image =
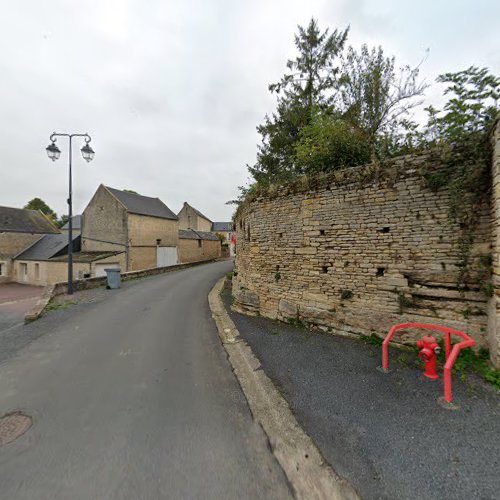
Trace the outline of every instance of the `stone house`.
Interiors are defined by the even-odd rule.
[[[125,256],[123,271],[131,271],[173,265],[179,263],[178,250],[179,243],[178,224],[178,218],[160,199],[145,196],[100,185],[96,192],[82,214],[82,253],[103,252],[124,252]]]
[[[74,233],[81,234],[81,227],[82,215],[74,215],[72,218],[72,232]],[[60,228],[61,233],[62,232],[69,232],[69,221]]]
[[[184,202],[183,206],[177,215],[179,222],[179,230],[185,230],[192,229],[196,231],[211,232],[213,224],[211,220],[186,202]]]
[[[13,269],[13,279],[18,282],[27,284],[44,286],[55,283],[67,281],[68,271],[68,233],[44,235],[25,250],[15,257]],[[106,275],[104,269],[115,267],[124,267],[125,263],[124,251],[92,252],[84,253],[80,251],[81,243],[81,236],[77,233],[73,233],[73,275],[75,279],[87,278]]]
[[[230,256],[234,256],[236,252],[236,234],[234,230],[234,226],[233,222],[212,222],[212,232],[216,234],[223,235],[224,239],[222,243],[228,247]]]
[[[213,259],[221,257],[221,244],[219,239],[213,232],[205,232],[189,229],[187,230],[179,230],[180,248],[179,246],[180,261],[183,263],[194,262]]]
[[[15,278],[15,271],[14,260],[16,256],[45,235],[56,235],[60,233],[55,225],[41,212],[34,210],[22,209],[2,206],[0,209],[0,283],[4,282],[11,281]]]

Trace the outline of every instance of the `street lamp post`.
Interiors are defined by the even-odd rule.
[[[90,146],[91,137],[87,134],[76,134],[58,133],[54,132],[50,137],[51,143],[46,149],[49,158],[53,161],[59,159],[61,152],[57,145],[56,146],[57,137],[68,137],[69,141],[69,196],[67,200],[69,214],[68,251],[68,294],[73,294],[73,240],[72,235],[73,231],[72,218],[72,139],[75,137],[83,137],[85,140],[85,144],[81,149],[82,157],[89,163],[93,158],[95,153]]]

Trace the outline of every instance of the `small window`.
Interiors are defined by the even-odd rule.
[[[161,239],[156,239],[156,244],[158,247],[161,243]]]
[[[38,263],[35,263],[35,278],[36,280],[40,280],[40,267]]]
[[[384,276],[385,272],[385,267],[378,267],[376,272],[376,276],[379,277],[380,277]]]
[[[323,236],[325,235],[325,230],[324,229],[320,229],[320,235]]]
[[[198,247],[201,248],[202,246],[202,240],[200,239],[196,240],[198,241]]]
[[[5,268],[5,263],[1,262],[0,263],[0,276],[5,276],[6,273]]]
[[[325,273],[324,274],[328,273],[328,266],[322,266],[321,269],[321,273]]]

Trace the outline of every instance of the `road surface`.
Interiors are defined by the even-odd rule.
[[[0,364],[0,414],[20,409],[33,418],[33,427],[15,441],[0,447],[0,499],[70,499],[291,498],[286,479],[270,451],[263,431],[253,420],[218,339],[217,332],[208,307],[207,294],[217,279],[231,269],[232,263],[227,261],[192,268],[125,284],[121,290],[106,292],[96,303],[77,304],[65,310],[54,311],[34,324],[19,328],[18,335],[23,335],[24,329],[35,339]]]

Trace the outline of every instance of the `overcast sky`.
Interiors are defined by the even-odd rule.
[[[176,213],[186,200],[213,220],[229,220],[234,208],[223,203],[237,195],[237,187],[247,180],[246,163],[254,163],[258,138],[255,128],[273,108],[276,100],[267,91],[268,84],[277,81],[284,72],[286,59],[294,55],[293,37],[298,24],[305,25],[313,15],[322,28],[351,26],[350,43],[357,47],[362,43],[380,44],[402,64],[418,65],[428,47],[431,51],[422,68],[422,74],[429,83],[441,72],[462,70],[472,64],[486,66],[500,75],[500,2],[496,0],[371,0],[181,0],[79,0],[0,0],[2,27],[0,31],[0,205],[21,207],[34,196],[42,197],[58,214],[67,213],[67,144],[57,141],[64,154],[53,164],[44,153],[52,131],[90,133],[96,156],[88,165],[78,153],[82,143],[77,143],[74,165],[74,213],[81,212],[100,183],[120,189],[132,189],[144,195],[160,197]],[[428,91],[430,101],[438,100],[438,89]]]

